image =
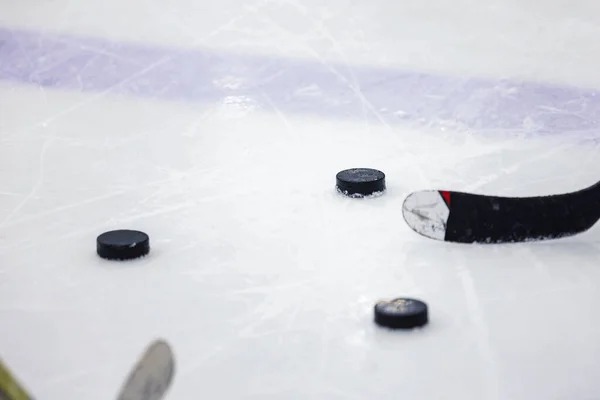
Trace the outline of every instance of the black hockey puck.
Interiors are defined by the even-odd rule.
[[[378,325],[393,329],[411,329],[421,327],[428,323],[428,306],[420,300],[408,298],[396,298],[398,299],[380,301],[374,306],[375,321]]]
[[[128,260],[138,258],[146,255],[150,252],[149,236],[144,232],[132,230],[114,230],[102,234],[97,237],[97,254],[102,258],[112,260]]]
[[[336,176],[336,188],[338,192],[349,197],[364,197],[384,192],[386,188],[385,178],[385,174],[381,171],[375,169],[365,168],[353,168],[338,172]]]

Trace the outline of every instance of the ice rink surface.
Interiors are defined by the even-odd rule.
[[[402,200],[411,191],[431,188],[526,196],[577,190],[600,180],[600,97],[600,3],[590,0],[499,0],[253,1],[56,0],[0,1],[0,355],[39,400],[112,399],[141,350],[156,336],[170,341],[177,355],[177,372],[168,399],[410,400],[587,400],[600,399],[600,324],[596,316],[600,297],[600,228],[562,241],[493,246],[453,245],[424,239],[408,229],[401,215]],[[429,302],[432,323],[423,330],[399,334],[375,327],[371,309],[378,299],[412,295]],[[147,258],[127,263],[106,262],[95,255],[96,235],[116,228],[144,229],[151,237],[152,252]],[[387,173],[388,192],[380,198],[352,201],[334,193],[335,172],[355,166],[379,168]]]

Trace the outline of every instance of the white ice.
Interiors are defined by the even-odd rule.
[[[177,355],[176,377],[167,399],[462,400],[600,400],[600,323],[595,310],[600,303],[600,231],[595,228],[578,237],[552,242],[486,246],[454,245],[428,240],[409,230],[401,216],[402,200],[413,190],[436,188],[519,195],[547,194],[579,189],[600,180],[596,130],[547,135],[530,134],[527,120],[518,128],[501,129],[417,120],[390,123],[351,80],[359,69],[378,67],[497,81],[503,78],[600,89],[600,3],[593,1],[454,0],[298,1],[239,0],[162,2],[153,0],[51,1],[0,2],[0,27],[111,40],[124,43],[239,54],[332,66],[341,64],[364,114],[346,116],[296,112],[259,94],[201,101],[89,91],[0,80],[0,356],[39,400],[112,399],[140,352],[156,336],[170,341]],[[412,295],[429,302],[432,323],[424,329],[404,334],[380,329],[372,321],[372,307],[378,299]],[[144,259],[123,264],[103,261],[95,255],[95,238],[100,232],[123,227],[145,230],[151,237],[152,253]],[[366,200],[344,199],[334,192],[335,172],[357,165],[385,170],[389,189],[383,197]],[[289,89],[305,89],[311,82],[288,82]],[[221,71],[226,81],[236,71]]]

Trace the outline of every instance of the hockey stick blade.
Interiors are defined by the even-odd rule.
[[[590,229],[600,218],[600,182],[575,192],[547,196],[527,197],[502,197],[452,191],[429,190],[414,192],[408,195],[403,204],[403,216],[406,222],[415,232],[432,239],[449,242],[462,243],[509,243],[555,239],[576,235]]]
[[[137,363],[125,382],[117,399],[118,400],[159,400],[163,398],[170,386],[174,375],[175,362],[173,352],[168,343],[162,340],[156,340],[148,347]]]

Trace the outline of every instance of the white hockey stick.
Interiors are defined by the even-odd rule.
[[[151,343],[139,360],[123,385],[119,394],[116,400],[161,400],[170,387],[174,375],[175,363],[173,351],[167,342],[159,339]]]

